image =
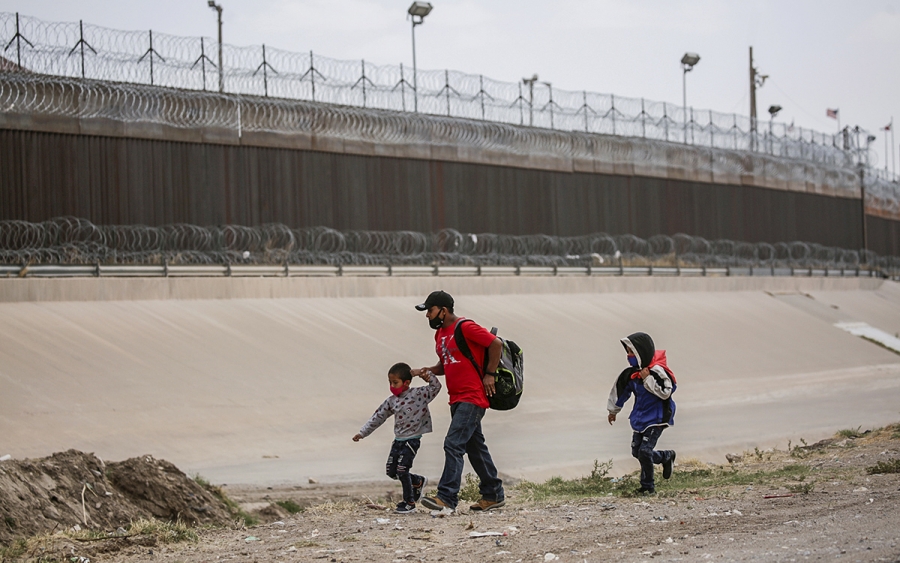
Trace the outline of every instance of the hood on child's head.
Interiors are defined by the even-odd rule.
[[[640,368],[648,367],[653,360],[655,352],[655,346],[653,340],[648,334],[641,332],[631,334],[627,337],[620,340],[627,353],[634,355],[637,358]]]

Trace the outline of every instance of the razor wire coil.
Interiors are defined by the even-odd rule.
[[[81,218],[61,217],[42,222],[0,221],[0,264],[261,264],[380,265],[559,266],[643,265],[689,267],[857,268],[862,264],[894,270],[900,268],[900,258],[803,242],[753,243],[723,239],[711,240],[684,234],[658,235],[645,239],[630,234],[614,235],[603,233],[566,237],[543,235],[512,235],[489,233],[463,233],[449,228],[431,234],[409,231],[341,231],[326,227],[292,228],[282,224],[206,226],[175,224],[155,227],[140,225],[96,225]]]

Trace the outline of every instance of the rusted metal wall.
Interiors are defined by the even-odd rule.
[[[258,224],[277,221],[295,227],[323,225],[339,229],[435,231],[448,226],[467,232],[574,235],[596,232],[647,236],[680,233],[753,242],[804,241],[855,249],[862,247],[860,200],[763,188],[630,176],[559,172],[477,164],[341,154],[300,150],[4,130],[0,130],[0,218],[39,221],[62,215],[82,217],[99,224]],[[869,216],[869,247],[877,253],[900,255],[900,222]]]

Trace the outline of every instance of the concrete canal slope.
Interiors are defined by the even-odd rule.
[[[636,467],[629,455],[630,430],[624,416],[611,428],[606,422],[605,400],[614,378],[625,364],[618,338],[640,329],[649,332],[667,353],[679,382],[677,425],[664,433],[661,445],[678,449],[680,457],[720,461],[727,451],[787,445],[787,439],[814,441],[843,428],[879,426],[900,420],[900,355],[834,326],[839,321],[863,322],[893,336],[900,331],[900,284],[876,280],[748,279],[692,280],[655,279],[566,281],[568,280],[410,279],[282,280],[290,286],[270,286],[276,280],[234,280],[241,287],[222,285],[223,280],[182,280],[192,298],[182,298],[168,280],[61,280],[0,280],[0,454],[31,458],[74,447],[113,461],[145,453],[170,460],[188,473],[198,472],[217,483],[261,483],[379,478],[392,436],[391,422],[358,445],[349,439],[387,395],[386,369],[397,360],[426,366],[434,363],[433,332],[413,306],[431,289],[441,287],[457,295],[457,310],[517,341],[526,352],[526,394],[519,408],[510,412],[488,412],[485,432],[499,467],[507,474],[535,478],[588,473],[593,460],[615,459],[617,473]],[[441,440],[449,421],[444,390],[432,405],[436,432],[425,437],[415,468],[436,477],[442,464]],[[201,299],[205,283],[209,294],[229,299]]]

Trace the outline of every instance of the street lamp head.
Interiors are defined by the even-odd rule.
[[[414,17],[423,18],[428,15],[431,11],[433,7],[431,3],[429,2],[414,1],[411,5],[408,10],[409,15]]]
[[[688,67],[692,68],[695,65],[700,61],[700,56],[696,53],[692,53],[688,52],[683,55],[681,62],[686,68]]]
[[[783,108],[782,107],[782,106],[775,104],[777,105],[771,105],[768,110],[768,111],[773,119]]]
[[[208,0],[208,6],[220,12],[222,11],[222,6],[217,4],[214,0]]]
[[[532,74],[534,75],[530,78],[523,78],[523,83],[529,84],[533,84],[538,81],[538,75],[536,74]]]

